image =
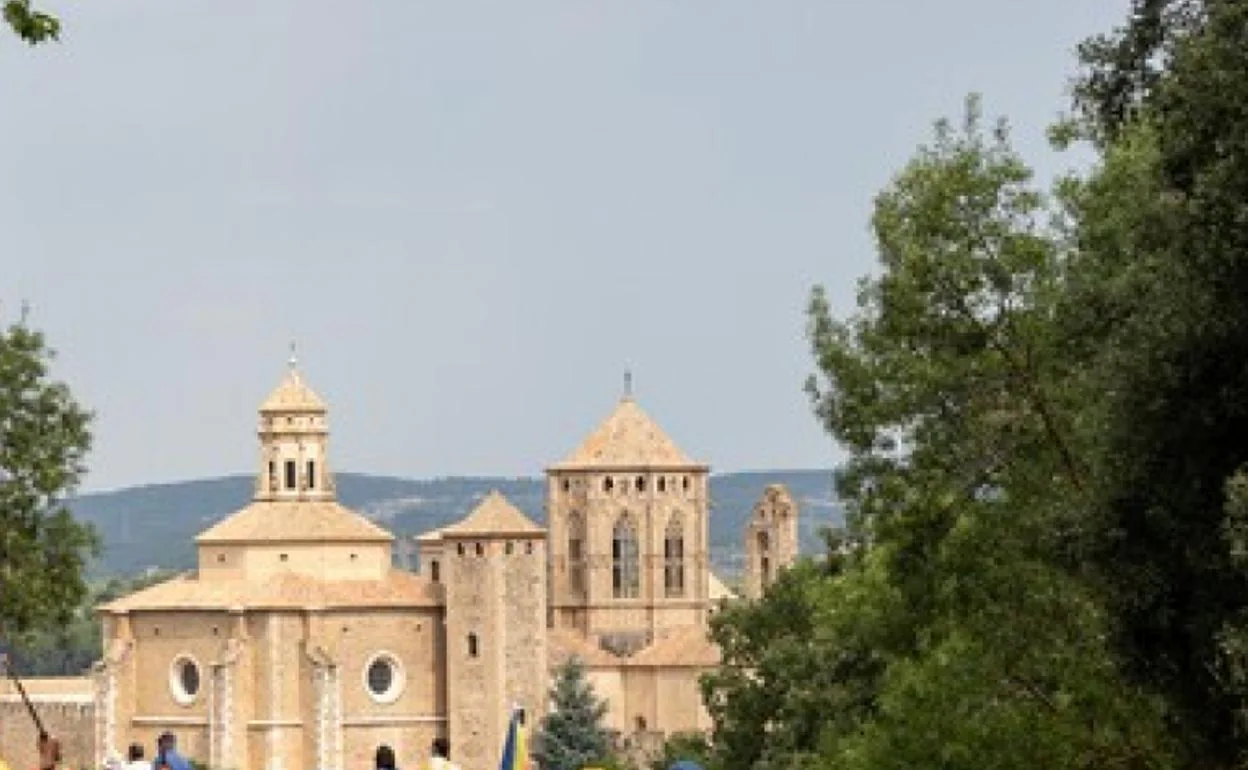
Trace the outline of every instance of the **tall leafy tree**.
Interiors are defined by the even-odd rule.
[[[1086,296],[1110,297],[1116,312],[1110,351],[1098,363],[1103,398],[1089,557],[1103,581],[1115,641],[1138,680],[1164,694],[1193,766],[1232,768],[1248,760],[1248,698],[1239,639],[1248,609],[1248,571],[1226,535],[1234,510],[1228,507],[1228,482],[1248,460],[1248,302],[1248,51],[1248,4],[1226,0],[1138,3],[1122,29],[1085,47],[1081,105],[1088,136],[1115,138],[1110,153],[1135,153],[1148,194],[1129,209],[1103,190],[1087,195],[1081,227],[1087,242],[1078,271],[1092,274],[1103,288],[1116,285],[1121,291],[1089,291]],[[1146,5],[1156,6],[1150,16],[1138,13]]]
[[[1067,288],[1072,229],[1062,214],[1078,203],[1079,184],[1062,190],[1063,210],[1033,185],[1030,170],[1011,147],[1005,124],[984,126],[977,99],[970,100],[962,125],[939,122],[935,136],[877,198],[873,223],[883,270],[860,285],[858,313],[846,320],[834,319],[820,291],[812,298],[810,335],[820,373],[808,386],[824,426],[850,453],[837,485],[867,551],[829,594],[856,597],[860,605],[849,616],[877,619],[870,649],[884,664],[859,725],[820,735],[820,753],[837,767],[994,767],[1154,765],[1169,757],[1158,701],[1124,683],[1105,640],[1107,619],[1071,557],[1083,537],[1081,510],[1093,483],[1084,406],[1092,387],[1084,372],[1099,350],[1053,322]],[[821,653],[834,661],[853,649],[838,641]],[[838,617],[834,603],[824,613]]]
[[[76,402],[67,385],[50,377],[49,364],[53,356],[41,333],[29,327],[24,318],[0,331],[0,636],[9,637],[36,629],[67,625],[88,592],[82,573],[86,562],[98,546],[94,530],[74,519],[64,501],[85,473],[83,461],[92,441],[89,426],[91,415]]]
[[[585,767],[611,761],[611,748],[610,735],[602,723],[608,707],[598,698],[586,676],[585,667],[579,659],[573,657],[558,668],[550,694],[552,709],[543,717],[534,741],[533,756],[544,770],[581,770]]]
[[[1076,131],[1101,149],[1103,163],[1087,181],[1065,180],[1055,206],[1038,194],[1002,130],[983,131],[973,104],[961,133],[946,124],[878,199],[873,221],[882,262],[881,277],[863,282],[856,316],[835,320],[819,291],[811,304],[811,336],[820,372],[810,389],[825,427],[851,454],[838,484],[864,552],[850,568],[810,589],[811,625],[779,624],[776,639],[800,638],[807,654],[830,665],[866,645],[877,658],[875,675],[834,678],[837,685],[857,681],[863,707],[850,725],[829,723],[817,737],[818,764],[837,767],[1242,766],[1248,759],[1248,503],[1248,302],[1248,46],[1248,4],[1227,0],[1137,0],[1124,28],[1084,45]],[[717,714],[717,730],[756,741],[753,765],[806,764],[813,743],[789,712],[810,670],[740,647],[737,658],[751,662],[727,689],[743,707]],[[759,678],[778,683],[781,697],[764,698]]]

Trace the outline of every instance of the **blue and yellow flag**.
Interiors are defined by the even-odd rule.
[[[499,770],[529,770],[527,738],[527,728],[524,723],[524,710],[515,707],[512,712],[503,751]]]

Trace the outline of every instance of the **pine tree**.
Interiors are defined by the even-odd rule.
[[[610,757],[610,738],[602,722],[607,709],[606,703],[597,697],[590,682],[586,679],[584,666],[579,659],[572,657],[558,669],[555,682],[550,692],[552,710],[542,720],[538,734],[535,738],[533,755],[543,770],[581,770],[596,763],[608,761]]]

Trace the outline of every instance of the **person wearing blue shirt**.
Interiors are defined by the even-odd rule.
[[[153,762],[153,770],[192,770],[188,761],[176,751],[176,738],[171,732],[165,732],[159,738],[157,744],[157,754]]]

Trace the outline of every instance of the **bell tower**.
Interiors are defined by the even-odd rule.
[[[326,403],[300,378],[293,343],[286,376],[259,408],[260,469],[257,478],[255,500],[260,501],[331,500],[335,497],[333,479],[327,463],[328,428]]]
[[[685,454],[634,400],[631,375],[626,374],[624,393],[612,412],[568,457],[546,469],[550,560],[548,625],[574,630],[618,654],[630,654],[671,629],[704,624],[709,610],[709,467]]]
[[[745,578],[745,593],[748,599],[760,599],[782,570],[787,569],[796,561],[799,551],[798,528],[798,507],[785,486],[777,484],[768,486],[755,506],[744,534],[747,559]]]

